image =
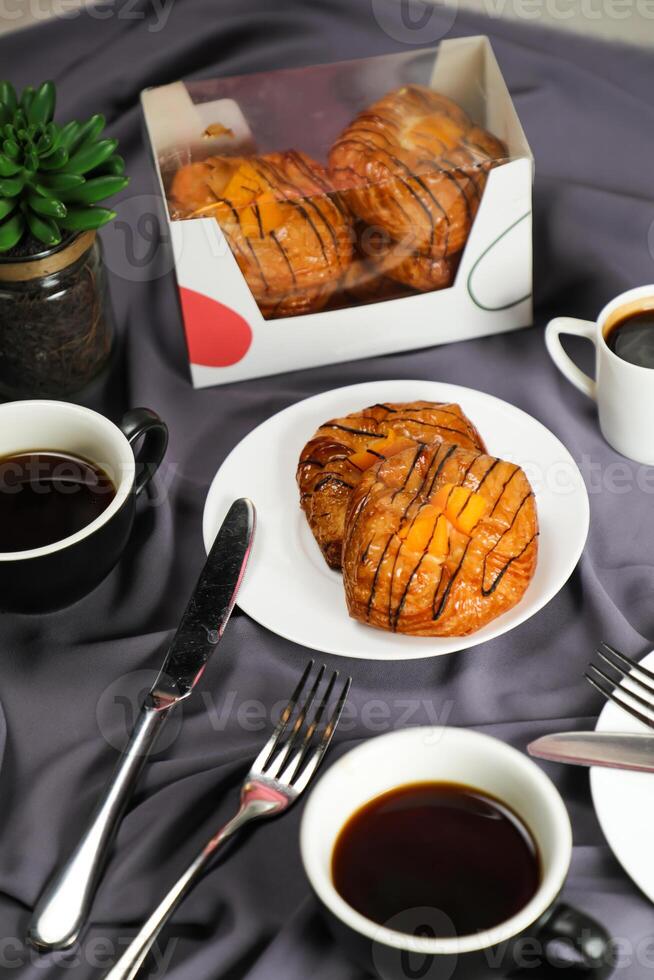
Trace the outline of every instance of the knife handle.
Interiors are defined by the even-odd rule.
[[[28,942],[41,952],[68,948],[74,944],[87,918],[95,892],[119,824],[147,758],[169,713],[171,705],[158,708],[148,696],[142,708],[129,741],[106,789],[91,817],[89,825],[69,858],[48,884],[36,905],[28,931]]]

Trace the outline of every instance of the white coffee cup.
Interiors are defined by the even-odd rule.
[[[572,834],[566,809],[555,786],[532,760],[494,737],[463,729],[414,727],[371,738],[338,759],[318,781],[306,805],[301,825],[300,846],[305,872],[336,937],[359,965],[386,980],[403,980],[418,975],[426,980],[453,980],[490,975],[502,976],[516,967],[525,943],[531,948],[558,938],[573,944],[590,971],[606,955],[609,939],[602,926],[585,914],[558,901],[568,872],[572,851]],[[431,927],[430,915],[443,914],[431,909],[407,910],[408,918],[402,929],[393,922],[381,926],[352,908],[338,892],[332,880],[331,866],[335,842],[351,816],[366,803],[389,790],[409,784],[430,781],[467,784],[507,804],[531,832],[538,849],[542,876],[536,893],[515,915],[487,931],[465,936],[434,938],[424,934],[424,926]],[[415,958],[416,973],[407,968],[407,956]]]
[[[568,317],[557,317],[548,323],[545,335],[547,349],[555,364],[568,380],[586,395],[597,401],[600,427],[607,442],[621,454],[641,463],[654,465],[654,369],[633,364],[617,356],[607,345],[606,336],[613,326],[630,315],[654,309],[654,284],[632,289],[617,296],[602,309],[596,321],[590,321]],[[580,369],[562,348],[560,334],[570,334],[586,338],[594,343],[596,351],[595,380]]]

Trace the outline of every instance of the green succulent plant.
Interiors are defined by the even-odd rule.
[[[19,97],[10,82],[0,80],[0,253],[13,249],[28,233],[48,247],[58,245],[66,234],[96,229],[115,218],[115,211],[98,206],[99,202],[125,188],[130,180],[124,175],[124,161],[116,152],[117,140],[100,137],[106,123],[103,115],[95,115],[83,123],[72,121],[63,126],[53,121],[56,99],[55,85],[47,80],[39,88],[26,87]]]

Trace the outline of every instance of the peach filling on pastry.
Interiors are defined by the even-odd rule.
[[[262,236],[278,228],[284,222],[284,212],[274,193],[263,186],[260,176],[250,162],[245,161],[236,170],[220,195],[227,200],[218,202],[215,209],[221,217],[228,221],[233,217],[232,208],[238,212],[241,229],[246,237]]]
[[[463,134],[461,126],[455,121],[443,115],[432,115],[419,118],[409,129],[401,143],[408,149],[412,149],[416,143],[420,144],[423,141],[431,141],[435,140],[442,144],[445,149],[454,149],[459,145]]]
[[[413,440],[400,436],[392,430],[386,437],[371,442],[367,449],[355,453],[349,456],[349,462],[363,471],[380,462],[380,459],[386,459],[414,445]]]
[[[476,525],[489,511],[490,503],[483,495],[466,487],[446,483],[437,492],[432,503],[424,505],[417,516],[407,527],[400,529],[399,534],[408,549],[418,552],[426,552],[436,558],[445,558],[449,552],[449,526],[469,536]]]
[[[434,505],[428,504],[422,508],[418,517],[409,525],[405,528],[400,529],[399,534],[408,549],[417,552],[425,552],[437,558],[443,558],[449,553],[449,523],[444,513]]]

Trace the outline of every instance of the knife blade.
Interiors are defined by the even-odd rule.
[[[540,738],[526,746],[530,755],[547,760],[582,766],[597,766],[647,772],[654,772],[654,737],[646,734],[632,734],[593,732],[571,732],[551,734]]]
[[[70,857],[49,883],[38,901],[29,926],[27,938],[30,944],[41,951],[69,948],[76,941],[87,918],[93,897],[121,819],[146,761],[167,718],[178,703],[189,696],[200,679],[208,661],[221,638],[234,606],[250,553],[255,526],[255,509],[251,501],[241,498],[232,504],[214,542],[196,586],[159,673],[142,707],[130,739],[86,829]]]
[[[251,548],[256,518],[253,503],[242,497],[232,505],[217,535],[202,572],[150,694],[155,701],[163,706],[170,702],[177,702],[188,697],[199,680],[213,651],[221,638],[234,606]]]

